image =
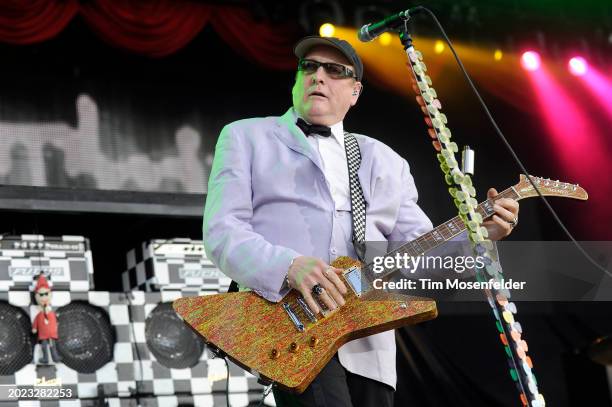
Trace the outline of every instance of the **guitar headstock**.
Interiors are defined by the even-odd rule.
[[[531,176],[535,184],[544,196],[548,196],[563,197],[584,200],[588,200],[588,193],[581,187],[577,184],[571,184],[539,177]],[[537,196],[539,195],[529,180],[524,174],[520,174],[520,182],[513,187],[519,196],[519,199]]]

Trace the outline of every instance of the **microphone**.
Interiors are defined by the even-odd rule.
[[[366,24],[358,31],[358,39],[363,42],[368,42],[373,40],[385,32],[392,31],[401,26],[409,19],[411,13],[417,11],[420,7],[415,7],[389,16],[379,22]]]

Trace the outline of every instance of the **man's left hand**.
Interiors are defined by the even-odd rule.
[[[509,235],[518,222],[519,205],[517,201],[509,198],[502,198],[495,200],[498,193],[494,188],[488,189],[487,197],[495,202],[493,207],[495,211],[493,217],[488,220],[483,222],[483,226],[485,226],[488,231],[490,241],[491,240],[499,240]]]

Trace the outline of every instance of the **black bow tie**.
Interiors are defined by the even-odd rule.
[[[319,135],[323,137],[327,137],[331,136],[331,128],[326,126],[320,125],[311,125],[307,123],[302,119],[298,118],[296,124],[304,133],[307,137],[314,134]]]

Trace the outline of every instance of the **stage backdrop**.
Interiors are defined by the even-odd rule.
[[[120,49],[101,41],[81,19],[76,18],[55,38],[33,45],[0,45],[3,61],[3,72],[0,79],[0,184],[85,189],[206,194],[207,182],[217,137],[224,125],[238,119],[282,114],[290,107],[294,70],[272,70],[255,62],[241,51],[225,42],[212,27],[207,27],[182,49],[163,58],[151,58]],[[455,211],[445,186],[417,104],[404,94],[388,90],[377,81],[374,68],[367,65],[364,93],[345,121],[345,129],[369,135],[384,142],[408,160],[419,191],[419,201],[435,224],[445,221]],[[581,206],[580,214],[596,214],[600,222],[586,230],[584,218],[576,215],[578,208],[575,202],[554,204],[567,206],[565,221],[575,224],[578,238],[600,239],[609,234],[606,221],[609,217],[596,194],[606,188],[591,188],[586,179],[559,171],[556,155],[547,143],[537,114],[528,114],[488,92],[484,86],[485,97],[510,140],[532,174],[584,184],[594,198]],[[518,182],[519,170],[501,144],[466,85],[456,74],[441,75],[440,97],[458,143],[474,147],[477,152],[475,184],[481,201],[488,186],[504,189]],[[521,207],[522,226],[513,237],[532,240],[540,237],[540,225],[551,216],[540,213],[535,199]],[[558,228],[548,225],[555,235],[548,238],[559,238]],[[453,88],[443,85],[452,81]],[[432,68],[439,65],[432,59]]]
[[[124,107],[122,115],[113,117],[112,112],[103,109],[92,96],[84,92],[77,95],[72,106],[56,106],[77,119],[73,124],[66,120],[48,121],[37,121],[38,112],[35,108],[20,111],[20,120],[12,121],[2,117],[0,121],[0,137],[4,143],[0,153],[0,183],[18,185],[85,188],[94,189],[205,193],[216,135],[206,133],[206,126],[180,123],[174,128],[170,126],[153,127],[135,117],[129,120],[134,113],[129,105]],[[10,109],[11,101],[3,100],[3,111]]]

